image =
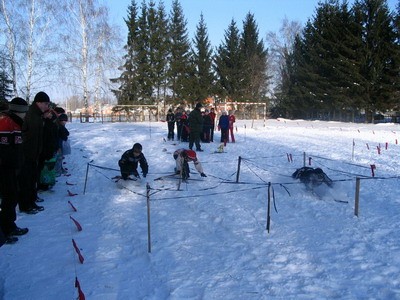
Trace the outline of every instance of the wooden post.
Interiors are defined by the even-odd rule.
[[[354,213],[358,218],[359,214],[359,202],[360,186],[360,178],[357,177],[356,179],[356,183],[355,200],[355,204]]]
[[[86,187],[88,178],[88,174],[90,163],[87,163],[87,167],[85,179],[84,189],[83,193],[84,195],[86,191]]]
[[[269,234],[270,230],[270,217],[271,201],[271,195],[270,191],[271,187],[271,183],[269,181],[268,186],[268,197],[267,214],[267,223],[266,228]]]
[[[242,159],[240,155],[238,158],[238,165],[236,179],[236,183],[240,182],[239,181],[240,170],[241,160]]]
[[[151,226],[150,219],[150,187],[149,183],[146,184],[147,194],[147,211],[148,229],[148,253],[151,253]]]

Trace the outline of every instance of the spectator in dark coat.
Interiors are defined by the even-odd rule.
[[[45,162],[53,158],[57,150],[58,146],[58,126],[56,123],[57,116],[53,110],[47,110],[43,115],[44,126],[43,127],[43,147],[39,157],[38,168],[42,171],[45,165]],[[49,184],[40,181],[40,176],[39,178],[37,188],[38,191],[42,190],[44,191],[50,188]]]
[[[44,92],[40,92],[35,95],[33,103],[29,107],[28,111],[25,117],[22,129],[22,135],[24,156],[25,160],[19,177],[20,187],[19,207],[20,211],[29,214],[36,213],[39,211],[44,210],[43,206],[39,206],[36,204],[37,196],[37,186],[40,169],[38,168],[39,158],[43,148],[43,120],[42,116],[44,112],[48,110],[50,102],[49,96]]]
[[[221,132],[221,143],[225,143],[224,144],[225,147],[227,142],[228,141],[229,125],[229,116],[228,116],[226,111],[223,111],[222,114],[219,119],[218,128]]]
[[[130,174],[138,178],[140,177],[137,169],[139,163],[142,170],[143,177],[146,177],[148,172],[148,164],[146,159],[142,151],[142,145],[139,143],[134,143],[133,148],[124,152],[120,159],[118,163],[120,168],[121,176],[123,180],[127,180]]]
[[[28,228],[19,228],[15,223],[17,218],[16,213],[16,207],[18,200],[18,196],[19,190],[17,177],[22,167],[23,161],[22,136],[21,130],[23,123],[23,119],[28,109],[28,104],[24,99],[16,97],[9,103],[9,111],[0,114],[0,192],[1,196],[0,215],[0,228],[5,237],[5,243],[13,243],[19,240],[16,236],[27,234]]]
[[[184,142],[189,142],[189,131],[190,131],[189,127],[188,116],[186,112],[186,111],[183,110],[180,118],[181,128],[181,141]]]
[[[213,122],[208,110],[209,109],[206,109],[203,116],[203,128],[202,141],[205,143],[210,143],[211,132],[213,124]]]
[[[173,141],[174,139],[174,135],[175,119],[175,115],[172,111],[172,109],[169,109],[167,114],[166,119],[168,127],[168,141]]]
[[[192,150],[194,143],[196,146],[196,151],[203,151],[201,148],[200,141],[200,137],[203,130],[203,118],[200,110],[202,106],[202,104],[201,103],[197,103],[195,109],[191,112],[190,112],[188,120],[189,122],[190,135],[189,138],[189,149]]]

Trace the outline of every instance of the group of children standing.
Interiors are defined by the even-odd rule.
[[[177,139],[178,141],[189,142],[190,130],[190,120],[186,111],[179,106],[174,113],[171,108],[169,109],[166,118],[168,126],[168,133],[167,137],[169,141],[173,141],[175,136],[175,125],[176,123]],[[223,110],[217,125],[218,131],[221,131],[221,138],[220,142],[226,145],[230,137],[231,142],[235,143],[234,130],[234,124],[236,120],[235,116],[231,110],[229,114]],[[200,135],[200,138],[203,143],[207,143],[214,142],[214,134],[216,122],[216,117],[215,108],[205,109],[202,113],[203,118],[202,131]]]

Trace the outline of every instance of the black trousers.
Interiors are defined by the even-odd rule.
[[[19,175],[20,194],[19,198],[19,202],[18,202],[20,210],[26,210],[35,206],[37,198],[37,187],[39,176],[40,171],[39,169],[38,162],[34,161],[25,161],[23,166]]]
[[[176,123],[172,122],[168,122],[168,140],[173,140],[174,138],[174,124]]]
[[[228,142],[229,136],[229,131],[228,127],[227,129],[222,129],[221,127],[221,143],[225,143]]]
[[[201,149],[200,140],[200,132],[195,132],[191,131],[189,137],[189,148],[192,150],[194,143],[196,147],[196,149],[197,151]]]
[[[18,200],[18,190],[17,173],[16,169],[8,169],[0,168],[0,193],[1,197],[0,226],[1,230],[5,236],[9,235],[16,227],[15,220],[16,222],[16,207]]]

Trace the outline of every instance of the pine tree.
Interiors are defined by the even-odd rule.
[[[265,98],[268,87],[267,66],[267,50],[264,49],[264,44],[262,38],[259,42],[258,32],[258,28],[253,14],[248,13],[243,24],[243,29],[241,41],[241,50],[243,53],[245,58],[244,69],[245,76],[244,83],[245,81],[244,97],[247,101],[259,101]]]
[[[385,0],[364,0],[355,2],[354,7],[356,20],[362,28],[361,38],[363,45],[360,57],[361,68],[360,73],[363,78],[361,85],[365,101],[364,106],[366,113],[367,121],[372,121],[373,116],[376,111],[385,111],[392,108],[397,105],[397,99],[399,87],[399,47],[395,30],[392,17]]]
[[[128,32],[127,43],[125,47],[126,53],[124,57],[125,62],[123,66],[121,67],[122,71],[121,76],[118,78],[111,79],[112,82],[116,82],[120,83],[118,90],[112,90],[116,97],[119,105],[126,105],[136,103],[138,99],[138,85],[136,81],[137,75],[134,63],[136,58],[135,45],[138,35],[138,18],[137,5],[135,0],[132,0],[130,5],[128,7],[128,17],[125,21],[128,28]]]
[[[228,28],[225,32],[223,43],[218,48],[214,60],[214,66],[217,77],[218,93],[223,97],[235,101],[244,101],[245,79],[244,67],[245,61],[244,55],[241,49],[241,44],[239,32],[235,20],[234,22],[233,18]]]
[[[194,86],[195,90],[195,97],[197,101],[201,101],[205,99],[213,94],[213,87],[215,79],[212,70],[212,51],[210,42],[208,38],[207,28],[204,19],[203,14],[201,14],[199,22],[196,29],[196,35],[193,44],[194,44],[193,57],[194,64],[196,68],[195,75],[196,82]]]
[[[153,83],[153,87],[157,101],[161,98],[165,99],[167,86],[166,85],[169,49],[168,30],[168,22],[166,16],[164,4],[160,1],[156,11],[153,9],[153,0],[150,5],[149,16],[149,46],[151,69],[152,74],[151,75]]]
[[[168,78],[169,80],[169,87],[172,92],[172,100],[175,104],[185,100],[195,101],[191,99],[192,93],[191,88],[193,88],[192,83],[194,72],[194,68],[191,62],[190,42],[188,37],[187,28],[187,22],[184,17],[182,8],[178,0],[174,0],[172,4],[172,9],[169,26],[170,50],[170,57]]]
[[[145,0],[142,0],[141,9],[141,13],[138,19],[138,34],[137,39],[134,44],[134,48],[136,55],[134,62],[136,72],[138,88],[138,101],[141,103],[153,103],[152,99],[152,80],[151,75],[152,71],[151,69],[150,52],[149,37],[150,39],[149,28],[150,27],[148,16],[149,11]],[[155,26],[154,21],[152,20],[153,24],[151,26]]]

